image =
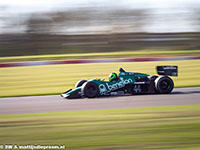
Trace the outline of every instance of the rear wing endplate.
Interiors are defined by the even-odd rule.
[[[157,66],[156,69],[157,69],[157,73],[160,75],[173,76],[178,76],[178,66]]]

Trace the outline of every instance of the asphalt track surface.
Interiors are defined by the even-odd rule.
[[[68,100],[63,98],[58,95],[38,96],[17,97],[7,98],[0,98],[0,114],[14,114],[37,113],[60,112],[72,111],[85,110],[96,110],[105,109],[126,108],[143,107],[160,106],[183,105],[187,105],[200,104],[200,87],[194,87],[192,88],[180,88],[174,89],[171,94],[159,95],[136,95],[128,96],[108,97],[89,99],[85,98],[85,99]]]

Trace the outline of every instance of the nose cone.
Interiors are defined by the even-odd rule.
[[[61,97],[66,98],[68,97],[68,95],[64,93],[60,95]]]
[[[71,90],[68,92],[66,92],[60,95],[60,96],[64,98],[71,99],[81,98],[82,96],[81,92],[81,88],[77,88],[73,90]]]

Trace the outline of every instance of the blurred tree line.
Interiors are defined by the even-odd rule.
[[[165,50],[174,49],[200,49],[200,32],[166,33],[153,33],[145,32],[145,28],[147,28],[151,22],[152,18],[151,14],[148,9],[117,9],[107,8],[103,9],[93,8],[80,8],[57,12],[33,13],[24,19],[20,20],[12,19],[10,25],[12,27],[19,27],[23,28],[23,32],[18,33],[0,34],[0,56],[36,55],[45,54],[79,53],[98,52],[121,51],[125,51],[149,49],[167,49]],[[200,27],[200,19],[199,15],[194,15],[194,23],[198,27]],[[195,9],[194,14],[197,14],[199,11]]]

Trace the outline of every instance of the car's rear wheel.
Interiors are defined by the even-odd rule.
[[[172,79],[166,76],[161,76],[157,78],[156,78],[155,82],[155,86],[156,92],[162,94],[166,94],[170,93],[173,89],[174,88],[174,84]]]
[[[99,89],[97,84],[94,82],[91,81],[84,83],[82,87],[82,93],[83,93],[85,97],[92,98],[97,97],[99,93]]]
[[[81,87],[86,81],[87,83],[87,80],[81,80],[77,82],[75,86],[75,88]]]

